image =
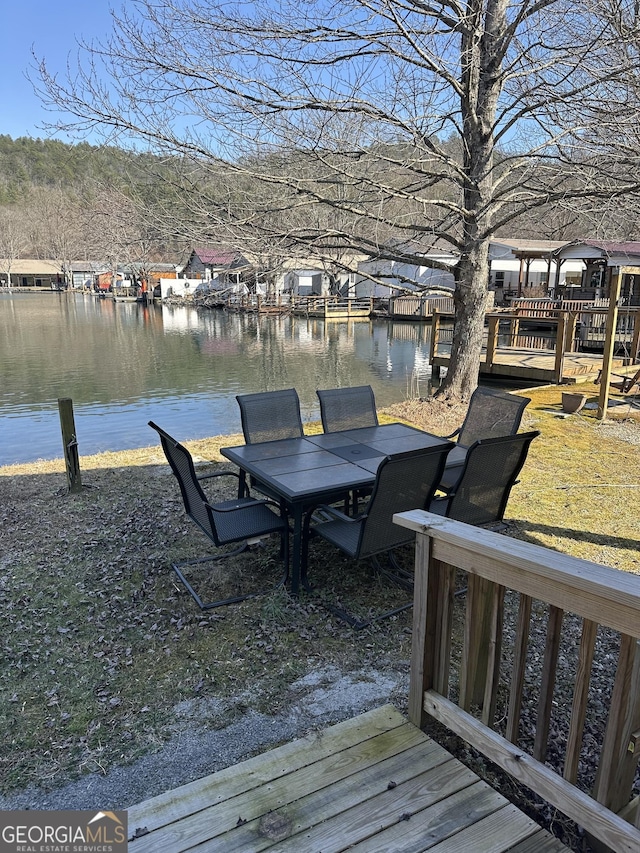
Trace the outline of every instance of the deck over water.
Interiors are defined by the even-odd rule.
[[[468,853],[559,853],[567,849],[411,723],[389,704],[308,737],[290,743],[129,808],[129,817],[130,853],[180,853],[197,849],[198,853],[258,853],[266,850],[295,853],[330,853],[347,849],[356,853],[418,853],[422,851]]]
[[[484,350],[480,362],[480,374],[486,376],[490,375],[543,383],[555,382],[555,352],[550,350],[521,349],[510,347],[501,347],[496,350],[492,365],[486,365]],[[562,382],[569,383],[594,381],[602,365],[603,354],[576,352],[564,354],[562,373]],[[432,364],[437,367],[448,367],[449,355],[438,355],[433,358]],[[614,358],[612,363],[615,371],[623,364],[622,360]]]

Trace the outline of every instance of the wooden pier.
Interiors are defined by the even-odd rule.
[[[578,316],[577,311],[557,311],[545,316],[525,314],[518,312],[493,312],[486,315],[486,341],[480,359],[479,372],[482,377],[506,378],[526,382],[564,384],[594,381],[602,367],[603,353],[579,351]],[[430,361],[434,376],[438,376],[442,368],[447,368],[450,358],[446,345],[451,340],[452,314],[435,313],[432,322]],[[640,344],[640,322],[635,322],[628,336],[626,356],[613,357],[612,365],[617,372],[626,364],[632,364],[637,361]],[[546,342],[540,331],[524,328],[533,324],[547,327]],[[499,333],[507,344],[498,345]]]

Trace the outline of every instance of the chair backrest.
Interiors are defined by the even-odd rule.
[[[207,498],[199,483],[196,475],[192,457],[188,450],[153,422],[149,421],[149,425],[159,434],[162,447],[168,462],[178,482],[182,496],[186,513],[218,545],[218,540],[211,514],[207,508]]]
[[[302,437],[303,433],[299,399],[296,389],[288,389],[235,396],[240,408],[243,434],[246,444],[251,444],[281,439]]]
[[[531,441],[539,435],[539,430],[510,436],[504,436],[478,440],[468,449],[460,477],[453,489],[453,495],[449,500],[445,514],[449,517],[473,525],[481,525],[502,522],[510,493],[525,462]]]
[[[444,441],[432,447],[394,454],[387,457],[380,465],[369,502],[365,521],[361,527],[357,558],[361,558],[388,550],[414,540],[414,532],[392,523],[393,514],[428,507],[442,476],[447,454],[454,445],[450,442]]]
[[[329,433],[363,427],[378,426],[378,420],[374,392],[370,385],[321,390],[316,392],[319,399],[321,418],[324,432]]]
[[[501,391],[478,386],[472,395],[466,415],[458,436],[458,443],[467,447],[479,440],[499,436],[513,435],[518,431],[524,410],[531,399]]]

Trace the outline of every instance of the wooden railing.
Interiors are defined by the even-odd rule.
[[[637,800],[630,802],[640,745],[640,577],[418,510],[393,516],[395,522],[417,533],[409,714],[413,723],[423,728],[429,714],[465,740],[517,780],[584,828],[597,850],[640,851],[640,811]],[[618,642],[617,661],[600,661],[597,682],[592,673],[598,630],[611,633]],[[554,718],[554,696],[567,694],[567,681],[572,710],[566,728]],[[544,634],[544,650],[536,664],[536,653],[528,654],[531,636]],[[580,637],[577,649],[566,647],[568,641],[562,630],[565,619]],[[593,719],[593,695],[601,706],[586,738],[584,720]],[[553,726],[553,769],[547,754]],[[526,720],[536,719],[532,732],[522,724]],[[603,671],[611,692],[600,683]],[[602,737],[593,736],[600,720]],[[573,653],[576,657],[572,666],[566,663]],[[559,663],[563,663],[561,677],[557,678]]]
[[[432,317],[434,311],[447,312],[453,312],[454,308],[454,304],[453,297],[446,296],[438,297],[429,297],[417,294],[410,296],[406,295],[391,297],[389,301],[389,313],[392,318],[399,318],[404,317],[408,319],[415,319],[428,318]]]
[[[520,334],[521,317],[511,312],[486,313],[487,334],[484,358],[484,362],[489,368],[494,364],[498,346],[498,339],[502,329],[508,324],[508,346],[526,349],[531,348],[532,341]],[[559,312],[559,316],[544,318],[544,322],[556,331],[545,343],[555,352],[554,374],[556,383],[562,382],[565,352],[574,351],[576,334],[576,315],[569,312]],[[441,313],[436,311],[433,316],[430,355],[430,361],[432,365],[437,355],[443,329],[442,321],[453,321],[453,315]]]
[[[353,298],[344,298],[336,296],[326,296],[309,295],[305,296],[291,296],[291,307],[295,312],[328,318],[335,317],[343,318],[369,316],[373,313],[374,306],[374,299],[369,297],[359,299]]]

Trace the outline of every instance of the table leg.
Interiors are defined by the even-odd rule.
[[[291,517],[293,521],[293,542],[291,558],[291,593],[295,596],[299,596],[301,573],[302,551],[302,536],[303,514],[303,508],[302,504],[295,504],[291,506]]]

